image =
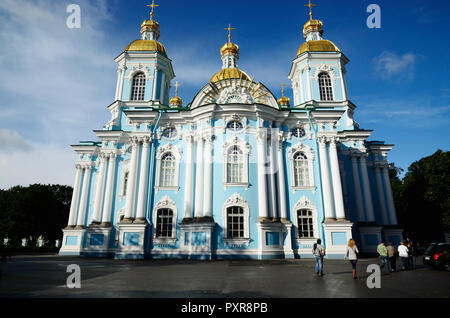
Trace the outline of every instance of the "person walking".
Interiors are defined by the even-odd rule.
[[[391,242],[388,242],[388,246],[386,247],[387,251],[387,254],[389,262],[391,268],[391,272],[395,272],[396,270],[396,255],[397,251],[395,247],[393,246]]]
[[[409,264],[411,269],[415,269],[416,265],[416,261],[417,251],[415,244],[411,241],[410,241],[407,246],[409,251]]]
[[[405,247],[403,240],[398,247],[398,251],[402,264],[402,270],[407,270],[408,266],[407,267],[409,255],[409,251],[407,247],[406,245]]]
[[[313,249],[312,252],[314,256],[315,260],[315,269],[318,276],[323,276],[323,257],[324,257],[326,253],[325,249],[321,244],[321,238],[316,241],[318,242],[313,245]]]
[[[388,261],[387,250],[384,241],[381,241],[379,245],[377,247],[377,251],[380,257],[381,261],[380,265],[380,269],[384,268],[386,265],[386,272],[389,273],[389,268]]]
[[[344,257],[344,260],[347,259],[349,260],[352,266],[352,269],[353,279],[357,279],[356,270],[356,265],[358,260],[357,253],[359,253],[359,251],[356,245],[354,240],[351,238],[350,238],[346,249],[346,253]]]

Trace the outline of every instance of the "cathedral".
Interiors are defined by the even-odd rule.
[[[346,65],[349,61],[336,45],[323,37],[323,23],[313,17],[309,2],[309,19],[303,26],[304,41],[295,55],[288,76],[292,86],[293,100],[283,95],[277,99],[268,87],[239,68],[239,46],[231,41],[232,27],[228,25],[228,41],[220,48],[221,67],[187,104],[178,95],[178,83],[173,83],[175,75],[168,52],[160,41],[160,25],[154,18],[154,8],[158,6],[153,1],[149,20],[142,21],[140,39],[131,42],[115,60],[118,65],[117,85],[113,104],[107,106],[112,116],[102,129],[93,131],[99,140],[82,142],[71,147],[77,154],[74,188],[69,218],[59,255],[109,256],[119,259],[168,258],[193,259],[268,259],[312,257],[312,246],[320,237],[326,249],[328,258],[343,258],[348,240],[353,237],[362,252],[374,253],[381,239],[397,245],[402,238],[402,230],[398,227],[388,170],[387,156],[393,145],[368,140],[372,132],[361,128],[353,118],[356,107],[349,99],[346,81]],[[174,97],[169,96],[171,86],[175,86]]]

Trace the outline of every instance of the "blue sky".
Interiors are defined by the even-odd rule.
[[[75,155],[69,146],[81,140],[96,140],[92,130],[101,128],[111,117],[106,107],[113,101],[117,74],[114,60],[130,42],[139,37],[140,23],[150,15],[146,5],[152,1],[137,0],[121,1],[1,0],[0,5],[0,171],[0,188],[33,183],[73,184]],[[382,140],[396,145],[388,158],[406,170],[411,163],[440,149],[449,150],[450,100],[450,59],[449,22],[450,2],[446,0],[421,1],[351,0],[344,1],[316,0],[313,14],[324,23],[324,38],[333,41],[350,60],[347,71],[350,100],[357,105],[355,118],[362,128],[375,130],[369,140]],[[161,41],[165,46],[180,85],[180,95],[185,103],[190,102],[197,92],[221,66],[219,49],[227,40],[226,26],[230,23],[236,28],[231,39],[241,47],[239,67],[268,87],[278,97],[281,93],[281,82],[289,83],[287,76],[299,46],[304,42],[302,35],[303,24],[310,18],[304,1],[230,0],[226,2],[198,0],[160,0],[154,16],[161,26]],[[366,27],[367,5],[377,3],[381,9],[381,29],[370,29]],[[68,29],[66,8],[71,2],[81,6],[81,29]],[[285,93],[292,98],[289,88]]]

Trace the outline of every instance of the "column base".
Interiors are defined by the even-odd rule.
[[[284,237],[283,233],[285,230],[285,226],[280,222],[273,222],[272,219],[266,218],[260,218],[261,221],[257,224],[259,235],[259,244],[258,259],[265,259],[284,258]]]
[[[381,242],[382,238],[382,227],[372,223],[364,223],[362,224],[358,224],[358,230],[360,238],[360,249],[362,253],[371,254],[377,254],[377,245]]]
[[[335,220],[332,222],[324,222],[323,225],[325,238],[326,256],[328,258],[337,258],[344,257],[349,238],[352,238],[352,230],[353,224],[347,220]]]
[[[196,223],[213,223],[215,222],[213,217],[209,216],[206,216],[202,217],[198,217],[194,218],[193,222],[194,221]]]
[[[194,222],[194,218],[190,217],[186,218],[183,218],[182,222],[180,223],[183,224],[189,224]]]
[[[134,221],[134,219],[132,218],[125,218],[119,223],[122,224],[132,224]]]
[[[134,224],[146,224],[148,223],[146,219],[147,218],[138,218],[134,220],[133,223]]]
[[[188,223],[182,223],[180,226],[181,237],[180,235],[180,246],[181,252],[187,259],[204,259],[208,260],[212,259],[214,248],[212,245],[212,239],[216,223],[210,221],[212,217],[207,217],[205,218],[196,218],[196,221]],[[153,250],[152,254],[158,251]]]
[[[73,228],[69,229],[63,229],[63,238],[61,247],[58,255],[81,255],[85,239],[85,235],[86,231],[85,229],[80,229]]]

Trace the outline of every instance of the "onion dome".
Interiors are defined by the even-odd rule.
[[[239,49],[238,45],[237,45],[233,43],[229,42],[225,44],[224,44],[221,49],[220,51],[222,56],[228,53],[232,53],[238,55],[239,55]]]
[[[246,73],[242,71],[237,68],[224,68],[218,72],[211,78],[210,82],[213,83],[221,81],[221,80],[234,79],[250,80],[250,78]]]
[[[179,85],[178,82],[176,82],[175,87],[176,87],[175,96],[171,99],[170,100],[170,106],[173,107],[181,107],[182,105],[182,100],[178,95],[178,89]]]
[[[313,19],[311,7],[316,6],[309,1],[309,4],[305,5],[305,6],[309,7],[309,11],[310,19],[305,24],[303,30],[303,35],[306,40],[306,42],[301,45],[297,53],[297,57],[305,52],[340,52],[338,47],[330,41],[322,38],[323,32],[323,23],[317,19]]]
[[[282,83],[282,97],[277,100],[279,101],[277,101],[280,106],[289,107],[290,107],[290,99],[288,97],[284,96],[284,88],[286,85]]]
[[[145,20],[141,25],[141,39],[134,41],[125,48],[123,52],[132,51],[149,51],[158,52],[162,54],[167,57],[166,51],[164,45],[157,41],[160,36],[160,30],[158,22],[153,19],[154,15],[154,8],[158,6],[154,2],[153,0],[151,5],[147,5],[152,8],[149,20]]]

